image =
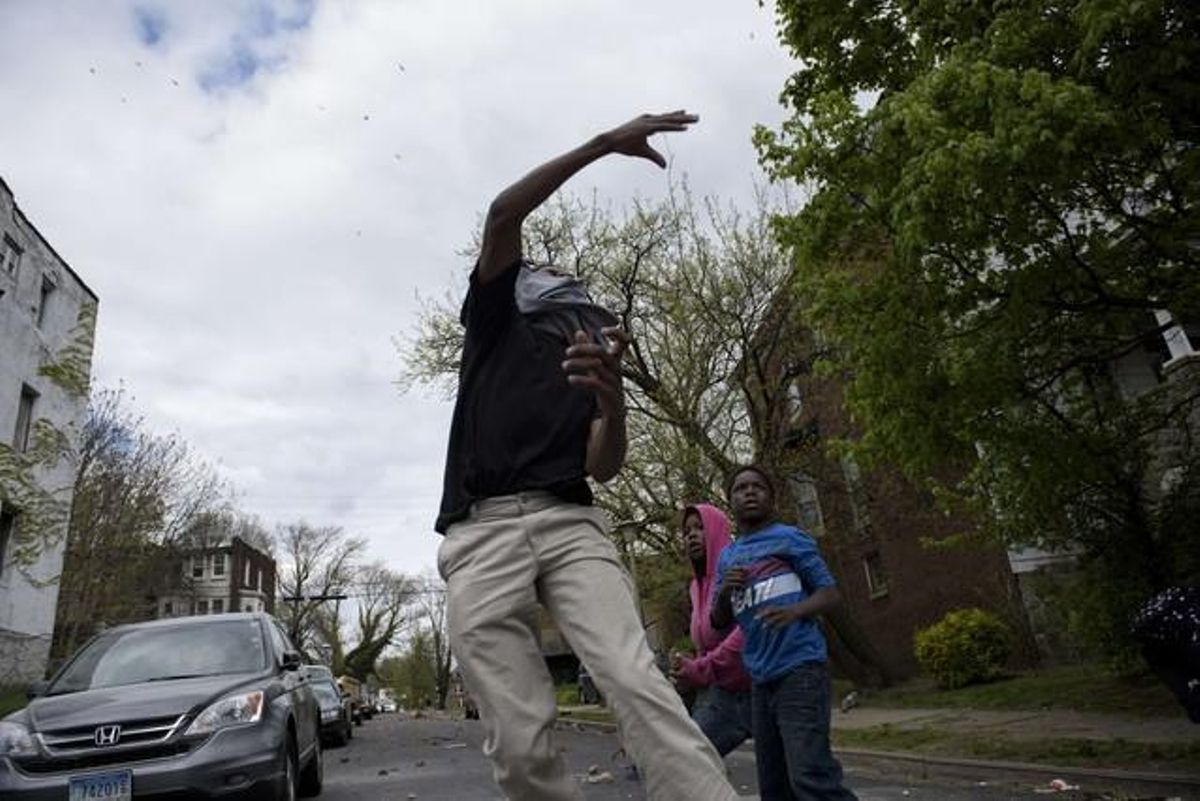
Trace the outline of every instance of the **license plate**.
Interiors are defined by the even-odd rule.
[[[112,801],[132,801],[132,771],[124,770],[71,778],[69,784],[69,801],[91,801],[95,800]]]

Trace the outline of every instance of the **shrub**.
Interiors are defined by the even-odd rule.
[[[995,678],[1001,671],[1009,656],[1011,645],[1011,633],[1009,627],[995,614],[976,608],[952,611],[934,625],[917,632],[914,638],[915,655],[923,670],[935,679],[940,687],[950,689]]]

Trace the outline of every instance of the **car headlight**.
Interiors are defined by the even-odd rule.
[[[261,690],[227,697],[212,704],[199,715],[186,731],[185,735],[203,735],[231,726],[255,723],[261,720],[264,703],[264,696]]]
[[[37,746],[28,728],[20,723],[0,721],[0,756],[7,755],[15,756],[32,755],[38,752]]]
[[[340,709],[327,709],[321,711],[321,717],[323,721],[336,720],[339,716]]]

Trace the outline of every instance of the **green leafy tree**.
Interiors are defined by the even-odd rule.
[[[1012,544],[1081,550],[1086,574],[1110,588],[1094,601],[1113,645],[1134,601],[1166,583],[1197,575],[1200,532],[1179,510],[1197,513],[1197,370],[1180,369],[1167,382],[1137,371],[1175,320],[1200,321],[1196,230],[1200,230],[1197,63],[1200,59],[1200,6],[1187,0],[1111,0],[938,3],[782,0],[776,4],[781,39],[798,61],[782,96],[792,115],[779,129],[755,132],[762,159],[774,175],[809,187],[811,202],[779,220],[780,236],[795,258],[794,294],[813,324],[839,346],[838,368],[849,376],[847,399],[862,432],[857,455],[893,462]]]
[[[410,709],[419,709],[423,703],[432,701],[436,694],[435,663],[432,645],[427,631],[422,627],[417,627],[412,633],[400,655],[387,657],[380,661],[379,676],[382,683],[394,689],[401,704]]]

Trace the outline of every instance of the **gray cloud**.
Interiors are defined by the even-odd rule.
[[[695,131],[661,142],[697,191],[747,201],[756,175],[751,126],[780,120],[777,98],[790,65],[773,37],[770,13],[749,1],[709,5],[702,14],[689,2],[513,0],[509,2],[205,2],[173,3],[7,0],[0,35],[0,169],[27,214],[101,297],[95,372],[99,384],[125,383],[154,427],[178,432],[240,488],[243,506],[270,522],[305,518],[368,536],[373,555],[414,573],[431,566],[438,541],[433,531],[450,405],[418,394],[400,397],[391,382],[400,370],[391,339],[412,327],[417,292],[437,296],[469,267],[458,256],[492,195],[536,163],[635,113],[685,107],[703,116]],[[665,175],[643,163],[608,158],[571,182],[571,192],[598,192],[616,202],[663,193]]]

